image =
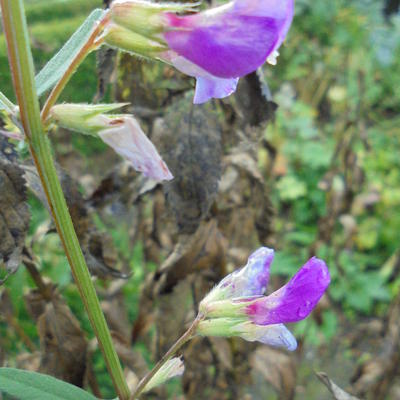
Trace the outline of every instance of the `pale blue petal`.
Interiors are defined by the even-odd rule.
[[[196,86],[194,100],[193,99],[194,104],[199,104],[204,103],[212,98],[223,98],[228,96],[235,92],[239,78],[227,78],[229,79],[206,77],[196,77]]]

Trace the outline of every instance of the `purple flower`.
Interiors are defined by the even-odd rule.
[[[330,276],[327,268],[325,264],[322,260],[313,257],[298,271],[288,283],[278,290],[268,296],[264,296],[251,302],[246,308],[246,313],[254,323],[261,325],[296,322],[307,317],[315,307],[330,283]]]
[[[230,94],[235,90],[238,78],[255,70],[269,59],[274,63],[278,49],[284,40],[292,22],[294,10],[294,0],[236,0],[223,5],[200,13],[180,17],[172,13],[168,14],[171,30],[164,33],[163,35],[170,48],[178,57],[174,59],[170,54],[166,57],[178,69],[185,73],[196,77],[197,81],[195,99],[195,103],[202,103],[213,97],[221,98]]]
[[[238,336],[251,341],[258,341],[275,346],[282,346],[293,351],[296,347],[296,340],[282,323],[297,322],[307,317],[315,307],[329,285],[330,277],[326,264],[321,260],[313,257],[300,269],[286,285],[268,296],[263,295],[269,276],[269,269],[273,259],[273,250],[263,247],[251,255],[246,266],[224,278],[203,300],[200,304],[200,311],[206,318],[199,325],[199,333],[203,335],[230,336]]]
[[[111,17],[109,27],[104,36],[104,41],[110,45],[147,57],[159,59],[171,64],[184,73],[197,79],[194,103],[202,103],[212,98],[223,98],[234,92],[239,78],[255,70],[267,61],[274,64],[280,46],[284,40],[292,22],[294,11],[294,0],[234,0],[226,4],[203,12],[182,16],[175,14],[179,12],[193,12],[193,6],[189,4],[169,3],[153,3],[137,0],[117,0],[112,3],[110,10]]]

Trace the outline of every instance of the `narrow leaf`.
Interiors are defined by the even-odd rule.
[[[5,110],[10,113],[12,113],[15,107],[15,106],[0,90],[0,110]]]
[[[95,9],[65,44],[45,66],[35,78],[38,96],[40,96],[46,91],[52,88],[61,78],[68,68],[74,58],[86,43],[96,26],[96,22],[102,18],[105,12],[104,10],[99,9]]]
[[[20,400],[98,400],[93,395],[75,386],[57,379],[53,377],[46,375],[28,371],[11,368],[0,368],[0,390],[18,398]]]

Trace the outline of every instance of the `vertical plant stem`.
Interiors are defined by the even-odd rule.
[[[136,388],[132,394],[129,400],[136,400],[143,391],[148,383],[167,361],[187,342],[192,338],[200,321],[204,318],[202,314],[199,314],[188,329],[171,347],[157,363],[153,369],[141,380]]]
[[[56,171],[49,142],[43,130],[34,80],[34,69],[22,0],[0,0],[3,22],[4,33],[6,38],[10,65],[14,87],[20,110],[20,115],[24,131],[49,204],[50,209],[53,217],[79,291],[104,357],[115,388],[120,399],[125,400],[129,398],[129,390],[118,358],[94,287],[83,256],[73,225]]]

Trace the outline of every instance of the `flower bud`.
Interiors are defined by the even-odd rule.
[[[82,104],[60,104],[52,107],[49,115],[49,119],[64,128],[77,132],[94,136],[109,123],[110,117],[102,114],[120,108],[127,104],[125,103],[115,103],[113,104],[100,104],[96,105]]]
[[[110,46],[119,48],[125,51],[146,57],[153,58],[157,57],[157,55],[168,49],[167,45],[161,39],[157,41],[125,28],[116,24],[109,24],[104,34],[104,42]]]
[[[102,113],[122,106],[125,104],[102,104],[98,105],[76,104],[62,104],[54,106],[51,110],[49,118],[61,126],[71,130],[99,137],[117,153],[131,163],[136,170],[141,172],[146,176],[152,179],[160,181],[174,179],[167,166],[158,153],[155,147],[143,132],[138,123],[131,115],[107,115]]]
[[[168,380],[174,377],[182,375],[184,371],[184,363],[180,357],[174,357],[166,362],[160,369],[151,379],[144,388],[144,392],[150,391],[152,389],[162,384]]]
[[[196,10],[196,4],[164,3],[156,3],[138,0],[116,0],[111,4],[110,11],[111,20],[116,24],[138,34],[148,37],[153,37],[166,30],[168,21],[165,13],[180,13],[194,11]]]

